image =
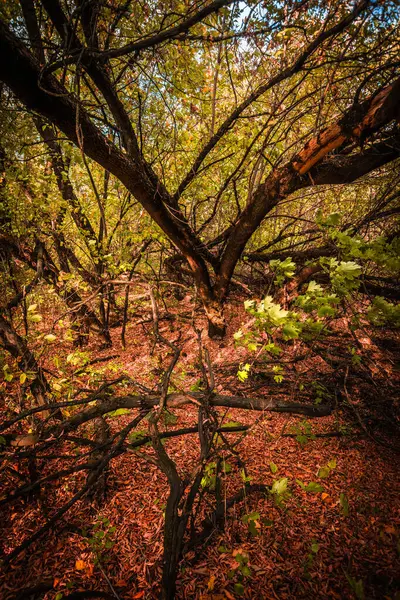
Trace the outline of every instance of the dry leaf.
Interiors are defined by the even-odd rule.
[[[75,564],[75,569],[78,570],[85,570],[86,566],[85,562],[81,560],[77,560]]]

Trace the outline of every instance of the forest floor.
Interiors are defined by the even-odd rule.
[[[366,375],[347,381],[350,398],[331,397],[337,408],[331,416],[306,420],[300,416],[219,408],[221,419],[253,426],[247,434],[230,434],[230,441],[242,439],[238,448],[252,482],[271,486],[276,479],[288,478],[288,493],[282,506],[276,506],[271,495],[255,492],[228,510],[222,527],[204,545],[185,554],[177,582],[177,599],[221,600],[238,598],[239,589],[246,599],[378,598],[393,600],[400,599],[400,507],[399,454],[379,426],[379,410],[385,412],[388,399],[393,403],[396,377],[395,362],[399,353],[393,332],[379,331],[380,339],[360,333],[359,338],[368,353],[368,370],[371,385],[364,389]],[[59,600],[78,590],[101,590],[122,600],[159,598],[163,543],[164,509],[169,486],[158,468],[136,453],[125,453],[112,461],[107,484],[107,498],[101,505],[83,498],[70,509],[54,527],[0,573],[0,597],[5,600],[37,598]],[[119,327],[112,330],[113,348],[100,350],[98,339],[93,335],[85,351],[91,359],[118,355],[95,366],[97,375],[114,380],[122,371],[143,385],[154,386],[166,355],[166,350],[152,352],[150,303],[143,301],[140,325],[134,320],[128,325],[125,350],[121,347]],[[3,550],[6,554],[32,533],[79,489],[85,476],[80,473],[42,489],[41,498],[7,504],[0,512]],[[254,380],[239,384],[235,373],[246,352],[233,346],[233,334],[245,319],[242,298],[236,297],[226,309],[230,325],[225,341],[202,340],[210,352],[218,393],[242,393],[251,396],[280,395],[279,387],[263,377],[262,369],[254,372]],[[187,389],[199,379],[197,338],[191,326],[192,300],[189,296],[170,310],[177,318],[160,321],[161,334],[179,343],[182,353],[172,380],[177,389]],[[334,379],[334,371],[315,355],[291,367],[292,385],[285,389],[284,400],[297,401],[298,381],[309,381],[309,391],[317,380],[327,382]],[[165,446],[183,474],[194,470],[199,453],[198,435],[167,439]],[[168,430],[197,425],[197,406],[191,405],[173,411],[173,417],[162,425]],[[52,346],[42,357],[49,370],[56,371],[54,355],[64,362],[73,349],[69,341]],[[230,458],[233,469],[224,475],[226,499],[236,493],[242,485],[238,470]],[[6,493],[15,485],[15,475],[6,469],[7,459],[4,455],[0,484]],[[63,458],[39,460],[40,472],[44,474],[63,468]],[[127,414],[108,419],[113,431],[130,421]],[[85,371],[74,379],[76,385],[89,388],[91,374]],[[13,386],[3,383],[2,409],[6,408]],[[198,519],[200,523],[214,497],[210,491]],[[316,482],[318,492],[305,491],[299,483]],[[194,313],[197,328],[206,327],[201,313]],[[100,542],[94,541],[96,529],[105,532]],[[68,453],[68,442],[58,447],[60,454]],[[253,513],[253,534],[245,517]],[[371,397],[373,407],[372,415],[365,410]],[[345,341],[336,339],[338,353]],[[333,467],[320,476],[328,462]],[[148,426],[144,420],[139,427],[144,432]],[[377,430],[370,426],[370,421],[377,423]],[[70,373],[78,368],[69,364]]]

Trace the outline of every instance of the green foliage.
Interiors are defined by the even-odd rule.
[[[120,408],[105,414],[107,416],[112,418],[128,414],[130,413],[130,409]]]
[[[252,479],[254,479],[250,476],[246,475],[245,469],[242,468],[240,471],[240,475],[243,483],[246,484],[251,483]]]
[[[341,220],[342,216],[341,214],[336,212],[331,214],[326,217],[324,217],[321,209],[318,209],[316,216],[316,222],[321,228],[325,228],[329,229],[329,228],[338,226]]]
[[[373,299],[371,307],[368,312],[368,317],[371,323],[378,326],[387,324],[397,328],[400,327],[400,304],[395,305],[385,300],[384,298],[378,296]]]
[[[201,486],[208,489],[210,491],[215,491],[216,481],[217,474],[216,476],[217,462],[210,462],[205,466],[204,470],[204,474],[201,480]]]
[[[339,497],[339,501],[341,508],[343,516],[347,517],[349,514],[349,504],[347,495],[343,492],[341,492]]]
[[[168,427],[168,426],[175,425],[178,421],[178,417],[173,413],[167,409],[164,409],[162,413],[162,418],[164,425]]]
[[[248,378],[251,367],[252,366],[248,363],[241,365],[237,373],[237,376],[240,382],[245,382]]]
[[[307,484],[304,483],[298,479],[296,479],[297,484],[305,491],[311,493],[319,493],[324,491],[324,487],[317,483],[312,481]]]
[[[42,316],[41,314],[37,312],[37,304],[33,304],[27,307],[27,314],[28,322],[36,324],[42,321]]]
[[[305,446],[310,440],[315,440],[315,436],[312,432],[312,426],[310,422],[305,419],[298,423],[294,426],[292,426],[292,432],[296,434],[295,440],[302,446]]]
[[[357,580],[349,575],[346,571],[345,575],[348,582],[357,600],[365,600],[365,596],[363,582],[361,579]]]
[[[113,547],[115,542],[114,538],[114,534],[116,530],[116,527],[111,525],[109,519],[104,517],[98,519],[94,524],[92,532],[90,536],[88,536],[88,541],[95,558],[95,564],[104,563],[109,560],[109,552]],[[84,531],[83,535],[87,535]]]
[[[335,468],[336,470],[337,463],[336,459],[331,459],[327,464],[327,465],[320,467],[318,471],[318,477],[322,478],[323,479],[328,478],[331,473]]]
[[[288,478],[285,477],[274,481],[271,487],[270,492],[274,499],[275,503],[278,507],[282,507],[287,500],[288,500],[291,495],[291,493],[288,487]]]
[[[252,512],[242,516],[242,522],[246,524],[247,524],[249,532],[252,536],[256,536],[260,534],[259,530],[257,528],[257,524],[259,527],[260,514],[257,512]]]
[[[333,289],[337,293],[342,296],[348,295],[352,291],[358,289],[360,282],[359,277],[362,271],[361,266],[357,263],[353,261],[338,261],[334,258],[329,258],[325,262],[328,266],[330,273],[331,284]]]
[[[322,318],[335,316],[336,312],[336,306],[339,302],[339,298],[336,294],[326,293],[322,287],[313,280],[309,282],[306,292],[303,295],[299,295],[296,300],[296,305],[298,306],[307,313],[317,312],[317,316]]]
[[[140,442],[140,441],[144,439],[149,435],[144,431],[137,430],[137,431],[132,432],[128,437],[130,443]],[[146,442],[145,446],[151,446],[151,441],[147,441],[149,442]]]
[[[270,266],[275,275],[274,283],[279,286],[282,285],[285,280],[292,278],[295,272],[296,265],[289,256],[284,260],[270,260],[269,263]]]
[[[314,538],[310,546],[310,551],[307,555],[303,568],[304,572],[304,575],[306,579],[310,579],[310,572],[309,572],[312,567],[314,563],[315,555],[318,553],[319,549],[319,545]]]
[[[233,590],[236,595],[241,596],[245,595],[245,584],[246,580],[252,577],[252,572],[249,566],[249,559],[248,555],[243,552],[234,552],[234,558],[237,564],[237,568],[231,569],[228,573],[228,578],[232,580],[236,580],[233,585]]]

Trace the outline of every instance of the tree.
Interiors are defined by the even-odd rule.
[[[264,2],[221,0],[202,2],[98,2],[94,0],[15,0],[0,9],[0,135],[0,267],[4,292],[0,309],[0,345],[7,353],[1,357],[7,400],[0,430],[0,450],[22,465],[0,502],[6,509],[19,499],[38,500],[44,485],[59,486],[65,477],[77,478],[76,488],[40,514],[41,522],[21,540],[12,539],[7,564],[51,530],[83,498],[101,504],[107,497],[107,474],[110,463],[123,454],[157,467],[168,482],[161,589],[162,598],[174,599],[180,561],[187,550],[209,542],[232,506],[257,493],[282,507],[289,496],[288,478],[252,483],[237,447],[253,425],[229,422],[220,408],[299,415],[310,419],[328,416],[339,404],[362,434],[375,439],[365,422],[380,415],[388,429],[395,422],[393,382],[369,368],[376,358],[360,342],[360,331],[399,326],[399,244],[398,227],[400,175],[398,4],[373,0]],[[132,319],[149,324],[141,351],[157,352],[151,383],[105,356],[92,356],[85,346],[91,328],[101,337],[102,349],[111,345],[118,327],[123,349],[127,324]],[[196,312],[199,299],[207,317],[210,337],[223,337],[228,319],[222,310],[231,288],[240,292],[244,321],[234,334],[230,350],[240,352],[240,364],[215,365],[204,343]],[[163,440],[197,434],[195,466],[181,468]],[[187,334],[198,343],[195,384],[176,374]],[[174,411],[192,404],[195,425],[164,431],[168,421],[176,422]],[[304,420],[288,433],[302,445],[315,437],[311,424]],[[240,486],[238,493],[225,497],[227,468]],[[92,550],[101,561],[101,542],[109,533],[92,536]],[[220,393],[217,386],[232,378],[238,392]],[[100,361],[117,373],[111,381],[96,366]],[[314,493],[321,485],[296,481],[302,491]],[[182,314],[176,300],[193,301],[190,313]],[[251,513],[242,520],[254,535],[256,517]],[[325,436],[348,435],[341,427]],[[168,319],[169,333],[159,326],[162,318]],[[241,579],[237,579],[235,593],[243,594]],[[391,445],[380,435],[377,443]]]
[[[225,324],[222,309],[234,271],[250,239],[274,208],[300,189],[329,184],[350,183],[397,158],[399,154],[398,112],[400,83],[394,56],[397,27],[395,4],[364,0],[349,7],[342,3],[295,3],[284,8],[275,5],[247,7],[227,1],[212,2],[199,9],[195,3],[182,12],[178,2],[177,13],[151,9],[151,5],[104,7],[95,2],[62,3],[42,1],[40,15],[30,0],[25,0],[3,11],[0,52],[2,56],[0,77],[22,105],[35,114],[35,121],[53,156],[53,167],[62,188],[60,147],[49,139],[58,130],[80,150],[123,184],[148,213],[188,263],[210,323],[210,335],[223,335]],[[209,56],[214,68],[191,82],[193,70],[206,64]],[[196,87],[206,91],[208,107],[198,109]],[[189,153],[186,139],[195,126],[197,142]],[[242,151],[233,156],[229,149],[233,139],[241,140]],[[57,128],[46,139],[44,119]],[[233,100],[221,100],[230,87]],[[321,26],[303,27],[318,18]],[[383,14],[389,27],[387,33],[381,25]],[[184,81],[185,63],[189,72],[189,81]],[[246,61],[242,74],[239,60]],[[174,125],[164,118],[168,112]],[[295,124],[301,118],[302,129]]]

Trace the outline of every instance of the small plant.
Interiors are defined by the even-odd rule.
[[[109,519],[104,517],[96,521],[93,528],[91,537],[88,537],[88,541],[94,556],[94,564],[97,564],[107,562],[108,558],[108,552],[114,545],[113,535],[116,531],[116,527],[111,525]]]
[[[293,428],[293,431],[296,435],[295,439],[301,446],[305,446],[310,440],[316,440],[315,435],[312,434],[312,427],[309,421],[304,419]]]
[[[313,539],[310,547],[310,551],[307,556],[303,567],[304,573],[304,575],[306,579],[310,579],[311,578],[310,573],[310,569],[312,568],[314,561],[315,557],[319,550],[319,544],[315,541],[317,540]]]
[[[284,260],[270,260],[269,263],[270,266],[275,275],[274,283],[279,286],[284,283],[285,279],[289,279],[293,277],[296,268],[296,264],[291,260],[291,257],[288,257]]]
[[[318,472],[318,476],[322,479],[326,479],[331,474],[332,470],[336,469],[337,463],[336,459],[335,458],[331,460],[324,466],[319,468]]]
[[[357,600],[365,600],[365,596],[363,583],[361,579],[357,580],[349,575],[349,574],[345,572],[345,575],[348,582]]]
[[[208,489],[210,491],[214,491],[216,484],[216,472],[217,466],[216,462],[211,462],[205,466],[204,470],[204,474],[201,480],[201,486]]]
[[[178,417],[167,409],[164,409],[162,415],[162,419],[165,426],[175,425],[178,421]]]
[[[288,478],[285,477],[274,481],[270,491],[274,498],[276,506],[282,507],[287,499],[291,496],[291,492],[288,488]]]
[[[243,596],[245,592],[245,583],[246,579],[251,578],[252,572],[249,566],[249,558],[247,554],[240,550],[233,552],[233,556],[237,564],[237,566],[228,572],[228,578],[232,580],[236,580],[233,585],[233,590],[235,594],[239,596]]]
[[[254,536],[256,536],[260,534],[259,530],[260,526],[260,514],[257,512],[253,512],[248,514],[243,515],[241,519],[243,523],[247,524],[249,533]]]

